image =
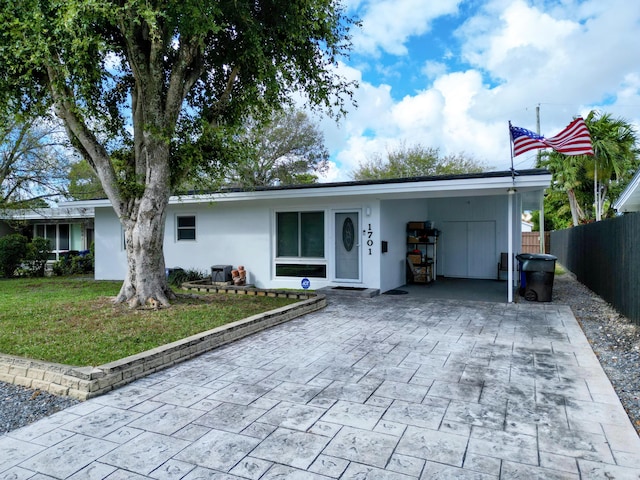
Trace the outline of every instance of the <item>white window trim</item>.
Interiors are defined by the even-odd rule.
[[[326,207],[309,207],[307,208],[280,208],[272,210],[272,237],[273,241],[272,250],[272,274],[273,278],[282,279],[297,279],[300,277],[276,276],[276,264],[290,264],[294,265],[298,264],[321,265],[325,266],[326,277],[316,277],[319,279],[329,279],[329,262],[327,252],[327,244],[329,237],[329,232],[327,226],[329,215],[329,209]],[[278,225],[278,213],[289,213],[292,212],[302,213],[307,212],[322,212],[324,219],[324,257],[277,257],[278,241],[277,227]]]
[[[54,248],[49,253],[55,255],[55,261],[59,260],[61,253],[69,252],[70,248],[65,249],[60,249],[60,225],[67,225],[69,238],[68,237],[69,244],[69,248],[71,245],[71,238],[72,230],[71,226],[75,223],[67,222],[53,222],[49,223],[38,223],[34,224],[33,233],[34,237],[40,237],[36,235],[38,227],[43,227],[44,236],[39,238],[44,238],[50,241],[50,238],[46,236],[46,231],[48,226],[55,226]]]
[[[197,242],[198,238],[198,216],[194,213],[176,213],[174,217],[174,239],[176,243],[181,242]],[[181,230],[178,225],[178,218],[193,217],[195,225],[193,227],[195,239],[179,239],[179,230]],[[191,227],[185,228],[183,226],[182,230],[192,229]]]

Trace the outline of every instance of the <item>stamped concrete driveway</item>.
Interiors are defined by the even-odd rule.
[[[295,479],[532,479],[640,479],[640,441],[568,306],[538,304],[505,304],[422,299],[408,295],[367,299],[335,298],[328,308],[209,353],[0,437],[0,479],[41,479]]]

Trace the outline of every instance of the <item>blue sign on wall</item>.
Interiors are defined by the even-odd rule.
[[[301,282],[301,287],[306,290],[307,289],[311,288],[310,287],[311,282],[310,281],[308,278],[303,278]]]

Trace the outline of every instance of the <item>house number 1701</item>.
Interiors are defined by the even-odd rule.
[[[368,250],[368,255],[372,255],[372,248],[374,244],[372,237],[373,235],[373,231],[371,225],[372,224],[368,224],[368,228],[365,232],[365,233],[367,240],[366,242]]]

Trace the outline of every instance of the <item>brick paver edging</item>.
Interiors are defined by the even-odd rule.
[[[307,293],[295,294],[291,292],[263,291],[266,296],[285,296],[289,298],[302,298],[297,303],[259,314],[204,332],[119,360],[95,367],[75,367],[0,354],[0,381],[20,385],[82,400],[97,396],[163,369],[244,337],[325,307],[327,303],[326,296]]]

